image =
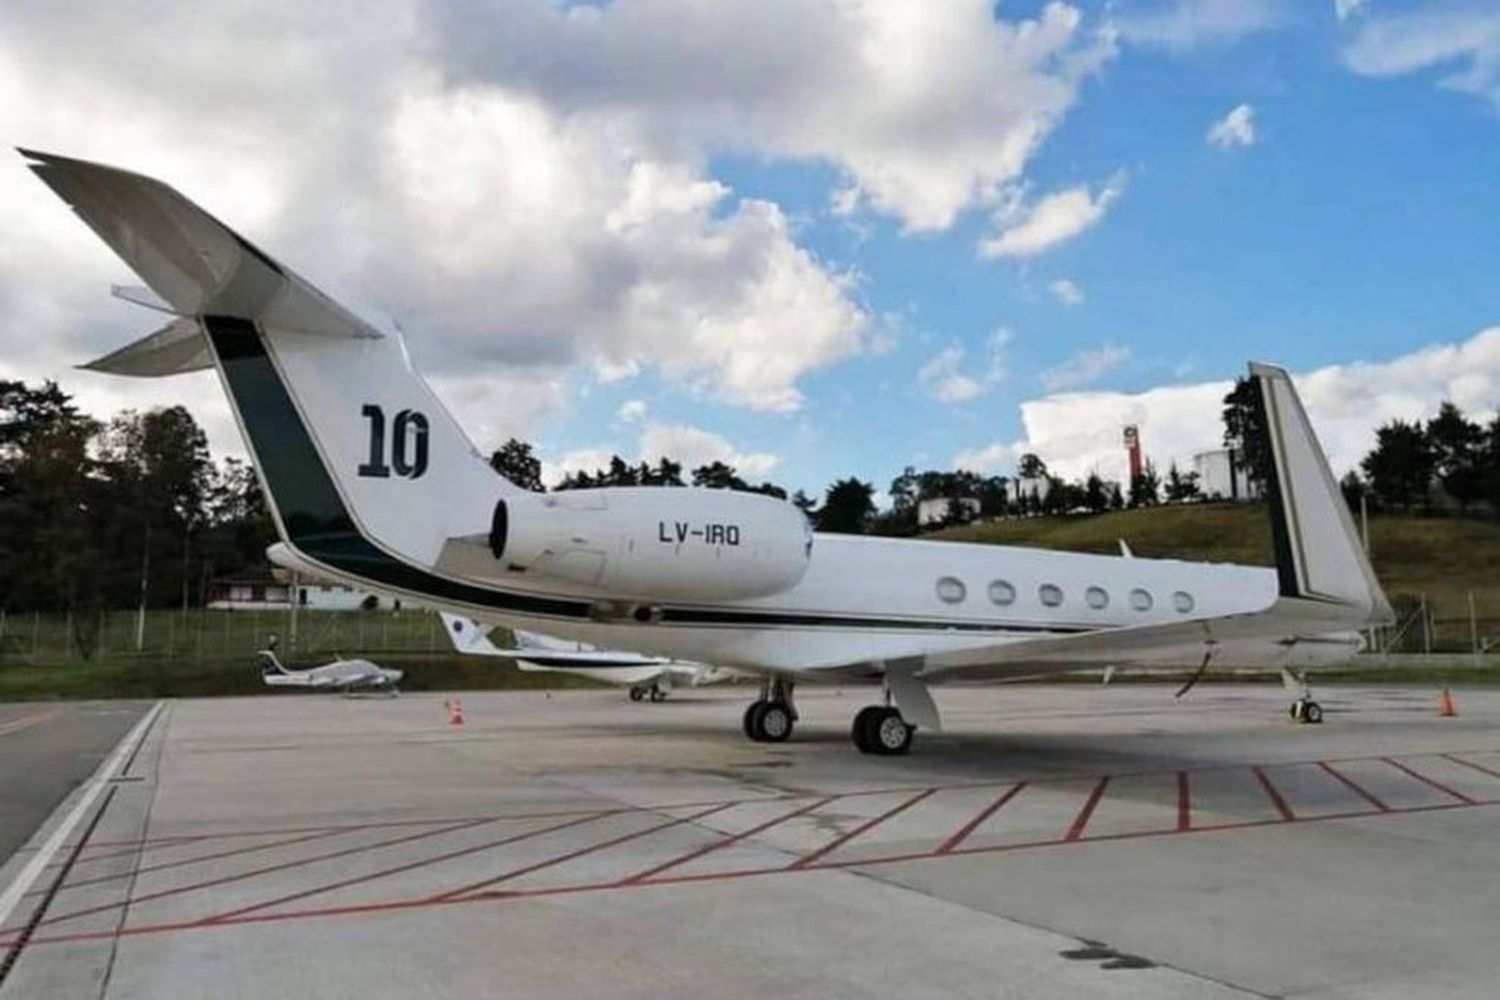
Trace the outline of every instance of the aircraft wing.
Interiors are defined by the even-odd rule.
[[[1039,671],[1133,664],[1182,664],[1238,643],[1290,647],[1392,621],[1391,608],[1374,575],[1344,499],[1286,371],[1272,366],[1252,363],[1251,371],[1270,444],[1271,460],[1266,482],[1277,562],[1278,595],[1258,611],[1098,630],[1046,638],[1016,639],[925,656],[922,675],[967,673],[972,676],[1012,674],[1035,666]]]
[[[512,659],[550,668],[590,667],[599,669],[663,666],[673,661],[665,658],[621,651],[558,648],[558,643],[535,642],[513,648],[501,648],[494,645],[484,627],[463,616],[442,613],[441,617],[448,635],[459,653]]]

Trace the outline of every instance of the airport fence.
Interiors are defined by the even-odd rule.
[[[193,608],[187,609],[118,610],[106,611],[84,621],[71,614],[29,612],[16,614],[0,609],[0,663],[39,665],[85,661],[101,664],[135,661],[211,664],[237,662],[252,665],[257,651],[266,648],[274,634],[279,654],[286,663],[301,657],[406,653],[442,653],[450,650],[437,614],[417,609],[332,611],[228,610]]]

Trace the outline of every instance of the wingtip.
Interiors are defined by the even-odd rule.
[[[1252,377],[1279,378],[1289,378],[1288,372],[1283,367],[1267,363],[1251,361],[1248,366],[1249,372]]]

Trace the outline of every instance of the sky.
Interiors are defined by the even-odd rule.
[[[0,141],[124,166],[165,180],[375,324],[403,331],[412,356],[482,449],[514,435],[535,443],[550,477],[624,458],[731,462],[749,477],[815,492],[853,474],[883,489],[906,466],[1012,475],[1018,455],[1034,450],[1058,473],[1123,478],[1122,425],[1138,423],[1145,452],[1162,468],[1220,444],[1219,401],[1251,358],[1291,369],[1338,474],[1357,464],[1382,421],[1428,417],[1444,398],[1485,417],[1500,401],[1500,6],[1488,0],[1075,0],[613,0],[606,2],[383,0],[281,3],[270,0],[14,0],[0,7]],[[154,329],[153,314],[109,297],[109,284],[135,281],[118,260],[8,151],[0,169],[0,377],[58,381],[94,414],[184,402],[205,425],[215,454],[244,453],[215,380],[206,374],[131,381],[72,369]]]

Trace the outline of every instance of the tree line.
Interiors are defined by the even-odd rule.
[[[253,470],[237,459],[212,460],[204,433],[185,406],[171,406],[144,413],[126,410],[103,422],[79,411],[69,395],[49,381],[36,388],[19,381],[0,380],[0,608],[8,611],[64,611],[69,613],[80,650],[91,650],[104,609],[137,606],[163,607],[201,605],[207,582],[214,577],[264,571],[264,551],[275,537]]]

